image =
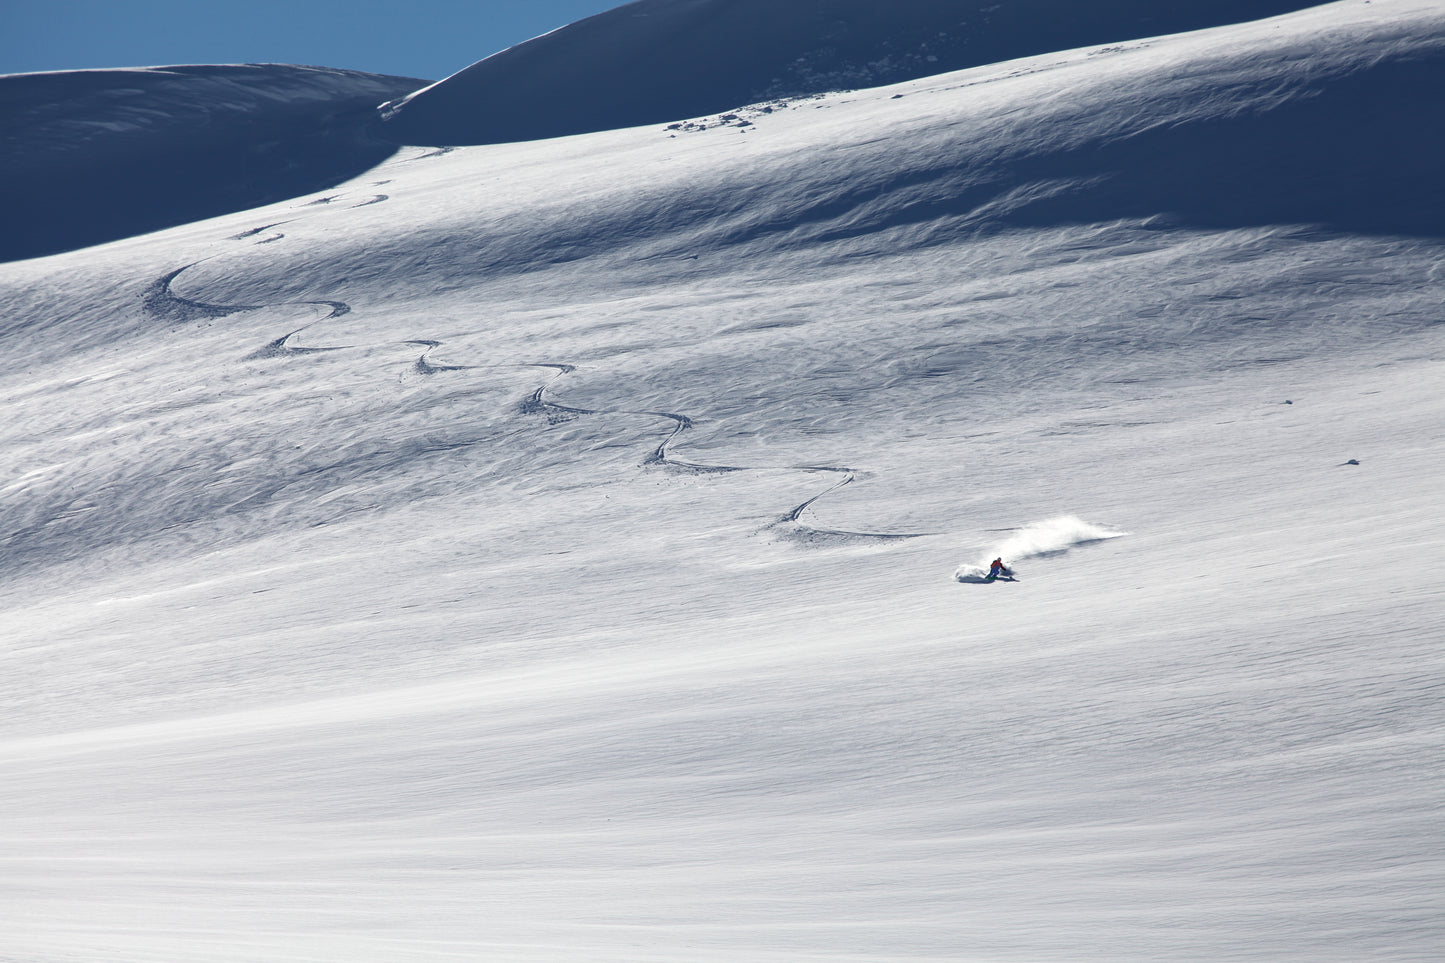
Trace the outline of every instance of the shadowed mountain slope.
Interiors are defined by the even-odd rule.
[[[23,74],[0,77],[0,117],[4,118],[4,147],[0,154],[0,200],[13,227],[0,238],[0,260],[13,260],[69,250],[248,208],[326,188],[361,173],[388,157],[395,148],[375,138],[375,104],[420,86],[425,81],[322,68],[284,65],[215,65]]]
[[[803,219],[832,236],[854,236],[897,227],[925,226],[929,236],[944,237],[962,230],[1106,222],[1124,218],[1158,218],[1189,227],[1226,228],[1283,224],[1310,224],[1351,232],[1439,236],[1445,232],[1445,188],[1438,164],[1445,142],[1445,33],[1377,45],[1370,56],[1361,56],[1345,41],[1329,52],[1301,51],[1267,76],[1250,75],[1247,57],[1198,62],[1173,78],[1154,77],[1149,117],[1134,114],[1132,96],[1116,96],[1103,84],[1063,110],[1041,108],[1033,121],[1048,129],[1032,137],[970,143],[962,126],[922,152],[924,163],[884,183],[856,185]]]
[[[897,122],[860,137],[775,156],[772,133],[801,105],[747,115],[746,164],[716,175],[691,171],[678,182],[638,185],[635,204],[611,208],[563,203],[536,204],[504,232],[516,242],[504,244],[491,232],[486,247],[452,269],[470,272],[487,263],[522,270],[539,260],[579,257],[613,248],[617,239],[672,234],[686,241],[658,243],[668,256],[746,248],[779,253],[842,240],[869,251],[937,246],[982,232],[1142,219],[1153,225],[1208,228],[1307,225],[1351,232],[1439,237],[1445,230],[1445,194],[1437,160],[1445,149],[1445,20],[1438,15],[1328,34],[1308,44],[1265,47],[1256,38],[1275,34],[1267,25],[1236,27],[1238,42],[1217,43],[1202,35],[1026,60],[862,94],[896,103]],[[990,94],[993,86],[1031,77],[1049,77],[1068,97],[1045,97],[1024,112]],[[680,152],[696,139],[723,135],[715,117],[675,132]],[[931,111],[934,83],[971,93]],[[1308,12],[1280,19],[1282,36],[1315,14]]]
[[[1313,6],[1297,0],[1112,0],[1082,4],[1072,0],[967,0],[801,0],[783,5],[767,0],[637,0],[496,54],[385,109],[389,136],[411,144],[461,145],[528,140],[701,116],[769,98],[884,84],[1053,51],[1251,20]]]

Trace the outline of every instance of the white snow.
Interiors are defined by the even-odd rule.
[[[1319,222],[1217,223],[1142,167],[1124,172],[1177,207],[1095,221],[1075,143],[1121,151],[1156,129],[1234,123],[1273,98],[1322,95],[1373,65],[1434,57],[1445,42],[1445,6],[1422,0],[1349,0],[1271,21],[1031,59],[780,106],[748,127],[642,128],[454,151],[414,148],[334,191],[85,250],[0,266],[0,519],[0,961],[883,960],[1028,961],[1435,960],[1442,946],[1441,772],[1445,374],[1440,232],[1373,229],[1328,197]],[[999,554],[1028,561],[1018,583],[960,583],[958,566]],[[1048,176],[990,181],[1012,159]]]
[[[1007,558],[1009,571],[1017,573],[1017,561],[1061,554],[1075,547],[1121,536],[1126,533],[1114,531],[1072,516],[1059,516],[1028,525],[1011,534],[985,553],[986,557],[973,564],[962,564],[955,573],[956,580],[963,582],[981,582],[988,576],[992,558]]]

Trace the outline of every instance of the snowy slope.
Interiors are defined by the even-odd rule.
[[[1441,579],[1441,207],[1413,147],[1433,149],[1445,8],[1422,0],[1350,0],[1268,22],[1055,54],[693,122],[451,151],[411,148],[333,191],[0,270],[4,477],[0,751],[0,960],[1429,960],[1441,946]],[[1232,181],[1188,160],[1205,143],[1267,144],[1271,120],[1287,121],[1293,142],[1354,147],[1343,161],[1296,150]],[[1018,583],[960,583],[954,573],[1005,552]]]
[[[684,119],[775,98],[878,85],[1064,49],[1117,42],[1261,18],[1313,5],[1305,0],[1115,0],[1011,0],[1006,4],[983,0],[807,0],[783,4],[767,0],[637,0],[497,53],[442,81],[389,104],[383,111],[391,135],[414,144],[483,144],[557,136]]]
[[[12,227],[0,236],[0,260],[14,260],[61,252],[257,206],[332,187],[385,160],[396,148],[378,135],[375,105],[423,86],[424,81],[317,67],[249,64],[186,66],[0,75],[0,200]]]

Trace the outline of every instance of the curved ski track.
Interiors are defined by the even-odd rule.
[[[519,367],[552,369],[554,373],[517,406],[520,414],[545,416],[551,425],[590,415],[628,415],[654,417],[671,423],[667,433],[640,464],[699,474],[750,471],[784,470],[842,476],[838,480],[768,524],[761,531],[786,528],[788,537],[803,541],[826,539],[900,540],[921,537],[931,533],[884,533],[834,529],[807,524],[802,520],[819,500],[862,478],[862,473],[848,467],[825,465],[795,466],[743,466],[692,462],[675,457],[670,451],[683,433],[695,427],[691,417],[663,410],[593,409],[564,405],[546,397],[557,380],[577,370],[575,365],[556,362],[527,362],[481,365],[435,364],[427,357],[443,343],[423,338],[398,342],[424,349],[409,368],[413,373],[424,376],[482,368]],[[256,360],[345,350],[353,346],[295,347],[287,342],[306,328],[350,313],[352,309],[346,302],[327,300],[274,302],[259,305],[211,303],[183,297],[173,290],[174,281],[184,272],[207,258],[182,266],[154,280],[143,294],[143,307],[151,316],[175,322],[217,318],[267,307],[312,306],[329,308],[329,313],[274,340],[244,356],[243,360]],[[266,224],[231,236],[227,240],[248,240],[289,221]],[[306,203],[303,207],[327,206],[345,195],[331,195]],[[389,199],[380,193],[352,207],[364,207]],[[277,232],[253,243],[270,243],[286,236]],[[448,151],[444,150],[415,159],[440,156]]]
[[[780,470],[775,466],[744,466],[702,463],[678,459],[671,454],[670,448],[683,433],[693,427],[692,419],[684,415],[663,411],[618,409],[596,410],[566,406],[547,400],[546,392],[557,379],[575,370],[574,365],[539,364],[530,366],[557,368],[557,373],[535,391],[521,406],[522,412],[547,414],[550,422],[569,419],[573,416],[593,414],[624,414],[656,417],[673,423],[663,439],[643,461],[643,465],[661,465],[672,469],[696,473],[719,473],[749,471]],[[861,472],[847,467],[820,465],[816,466],[785,466],[784,470],[813,473],[828,473],[842,476],[837,482],[794,507],[763,530],[790,525],[795,536],[807,540],[819,538],[901,540],[921,537],[931,533],[885,533],[827,528],[803,523],[802,518],[816,502],[863,477]]]

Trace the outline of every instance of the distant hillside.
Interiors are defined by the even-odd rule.
[[[638,0],[495,54],[385,110],[389,135],[405,143],[441,145],[480,144],[534,139],[695,117],[778,96],[872,86],[1048,52],[1252,20],[1316,5],[1304,0],[924,0],[800,0],[781,5],[772,0]]]
[[[3,120],[4,148],[0,153],[0,199],[12,227],[0,237],[0,260],[13,260],[73,249],[248,208],[329,187],[382,162],[395,148],[375,138],[375,105],[420,87],[426,81],[323,68],[281,65],[228,65],[99,70],[0,76],[0,116]]]

